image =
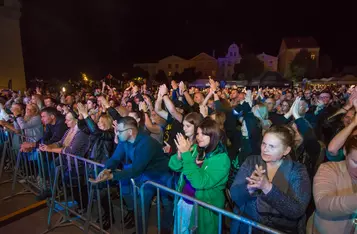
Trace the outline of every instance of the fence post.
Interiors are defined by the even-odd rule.
[[[55,170],[55,176],[53,185],[52,194],[50,205],[50,207],[48,217],[48,229],[52,228],[51,227],[51,220],[53,211],[55,207],[55,201],[58,183],[59,175],[59,170],[60,166],[57,166]]]
[[[1,180],[2,176],[4,165],[5,160],[6,156],[6,152],[8,147],[8,142],[7,140],[5,141],[4,142],[1,156],[0,171],[0,178]],[[10,155],[9,156],[10,158]]]
[[[137,201],[137,197],[138,193],[137,191],[137,187],[135,183],[134,179],[131,179],[131,181],[133,189],[134,208],[134,213],[135,223],[136,233],[139,233],[139,227],[138,218]],[[144,232],[142,233],[146,233],[144,228],[145,224],[146,223],[142,223]],[[143,204],[144,204],[143,200],[141,201],[142,207],[144,207]],[[142,219],[144,222],[144,215]]]
[[[160,234],[161,232],[161,214],[160,210],[161,212],[160,196],[160,190],[161,189],[157,188],[157,194],[156,198],[157,196],[156,200],[157,202],[156,206],[157,204],[157,208],[158,224],[158,233]]]
[[[18,170],[20,163],[21,157],[21,153],[19,150],[17,157],[15,168],[13,176],[12,190],[11,195],[13,195],[15,190],[16,183]]]

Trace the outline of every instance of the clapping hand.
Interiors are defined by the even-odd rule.
[[[252,194],[257,190],[262,190],[264,194],[266,194],[271,190],[272,186],[271,182],[268,179],[265,173],[267,172],[260,166],[256,165],[255,168],[255,170],[250,177],[245,178],[248,182],[247,188],[249,193]]]
[[[186,90],[186,86],[185,86],[184,82],[181,81],[179,84],[179,92],[180,96],[184,95],[184,91]]]
[[[176,145],[179,152],[182,153],[189,151],[192,145],[192,144],[188,139],[184,139],[186,138],[180,133],[179,132],[176,136],[176,140],[175,138],[174,141]]]
[[[88,110],[86,106],[85,106],[81,103],[77,103],[77,105],[78,113],[84,117],[85,119],[88,114]]]
[[[217,86],[214,80],[210,78],[209,81],[210,87],[210,91],[213,92],[217,91]]]
[[[294,116],[295,120],[300,118],[302,116],[299,114],[299,110],[301,107],[300,103],[301,97],[297,97],[294,102],[291,108],[289,109],[292,110],[292,115]]]
[[[139,105],[139,111],[143,111],[144,113],[148,112],[148,108],[146,103],[144,102],[140,102]]]
[[[161,95],[162,96],[166,94],[168,94],[168,89],[166,85],[164,84],[160,86],[159,91],[159,92]]]
[[[101,96],[97,98],[98,102],[100,102],[102,106],[104,109],[108,109],[110,106],[108,101],[102,96]]]

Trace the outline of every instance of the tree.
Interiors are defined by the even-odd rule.
[[[264,63],[257,58],[254,54],[248,54],[242,58],[239,64],[235,64],[234,69],[233,79],[236,80],[251,80],[255,77],[259,76],[260,74],[264,72]]]
[[[329,55],[325,54],[325,55],[320,56],[319,61],[319,69],[320,71],[322,76],[327,78],[331,76],[332,68],[332,61]]]
[[[303,49],[298,52],[293,60],[290,65],[290,71],[289,78],[294,81],[300,81],[305,77],[309,78],[313,78],[316,77],[318,71],[317,70],[317,65],[315,55],[304,49]]]
[[[163,70],[159,70],[155,77],[155,81],[159,82],[161,84],[168,83],[168,79],[164,71]]]
[[[131,79],[140,77],[143,78],[149,78],[149,73],[142,68],[140,67],[136,67],[132,68],[130,72],[129,71],[130,77]]]
[[[183,72],[177,77],[177,79],[175,77],[175,80],[185,81],[186,82],[191,82],[198,79],[202,76],[202,74],[201,72],[197,72],[195,67],[188,67],[190,68],[185,68]]]

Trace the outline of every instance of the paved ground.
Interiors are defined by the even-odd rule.
[[[2,200],[6,197],[7,197],[11,196],[12,192],[12,182],[8,182],[10,183],[4,183],[0,184],[0,207],[1,205],[0,213],[0,217],[2,217],[8,214],[9,214],[26,207],[37,202],[34,195],[32,194],[25,194],[17,195],[10,198],[12,199]],[[16,183],[15,189],[13,193],[13,194],[17,194],[21,192],[25,191],[23,186],[19,183]],[[5,173],[1,181],[2,183],[10,178],[9,174]]]
[[[40,234],[47,230],[47,220],[48,210],[49,209],[45,208],[10,224],[1,228],[0,229],[0,234]],[[63,233],[70,234],[79,234],[84,232],[76,226],[69,226],[57,228],[49,232],[51,234],[65,234]],[[116,234],[122,233],[120,226],[120,222],[117,221],[111,233]],[[149,234],[157,233],[157,229],[154,226],[154,221],[156,220],[151,220],[151,225],[149,229]],[[52,219],[54,225],[59,218],[60,218],[60,214],[55,214]],[[130,234],[136,230],[134,229],[130,230],[125,230],[124,234]],[[90,233],[101,233],[99,232],[90,231]],[[155,217],[155,214],[152,214],[151,217]]]

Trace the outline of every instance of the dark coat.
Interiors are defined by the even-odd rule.
[[[113,130],[109,130],[105,131],[100,130],[91,118],[92,117],[87,117],[87,118],[83,120],[79,120],[79,121],[78,125],[81,130],[90,134],[90,144],[89,159],[99,163],[104,163],[112,154],[114,150],[114,142],[115,134]]]
[[[284,160],[276,173],[272,182],[273,186],[270,192],[265,195],[261,192],[250,195],[247,189],[247,184],[246,177],[250,177],[255,169],[255,165],[262,165],[266,170],[266,164],[262,159],[260,155],[252,155],[246,159],[235,178],[234,182],[230,190],[232,199],[237,207],[234,211],[243,216],[268,226],[286,233],[305,233],[305,212],[311,197],[311,183],[305,166],[288,158]],[[238,221],[232,221],[231,228],[231,234],[244,233],[248,233],[248,226]],[[254,232],[258,231],[254,228]]]
[[[144,175],[152,180],[155,180],[155,177],[161,177],[163,173],[168,173],[169,169],[168,164],[168,158],[163,151],[162,146],[159,142],[143,132],[139,131],[134,143],[126,142],[120,142],[117,146],[115,151],[113,155],[105,164],[105,168],[111,169],[113,170],[117,169],[120,164],[127,162],[131,162],[131,164],[123,170],[114,172],[114,180],[120,180],[134,178]]]

